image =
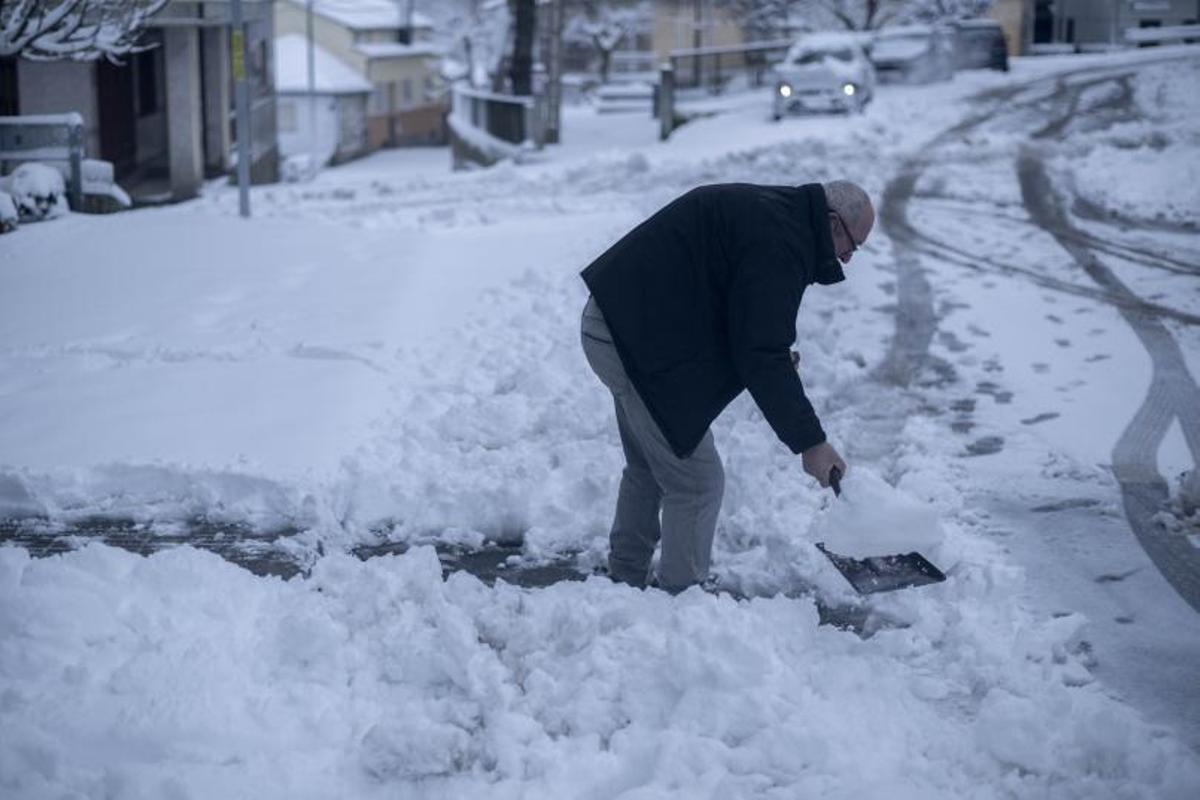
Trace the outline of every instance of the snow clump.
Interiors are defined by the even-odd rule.
[[[69,211],[63,175],[56,169],[41,163],[27,163],[19,166],[7,179],[7,190],[11,195],[21,219],[28,221],[51,219],[64,215]]]

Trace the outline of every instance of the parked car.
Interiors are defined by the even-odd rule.
[[[1007,45],[1002,27],[997,20],[985,19],[962,20],[957,23],[956,62],[956,69],[975,69],[984,68],[1004,71],[1008,71]]]
[[[953,76],[955,65],[955,34],[953,29],[943,26],[909,25],[883,29],[878,33],[870,51],[870,58],[874,65],[880,83],[896,83],[917,84],[948,80]]]
[[[852,34],[821,33],[807,35],[796,42],[774,70],[776,80],[773,101],[773,118],[777,120],[788,114],[822,111],[860,112],[873,97],[875,82],[875,71],[862,46],[862,37]]]

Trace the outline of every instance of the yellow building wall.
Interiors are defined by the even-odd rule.
[[[694,4],[689,0],[665,0],[654,3],[653,48],[657,60],[665,61],[672,50],[690,49],[696,46],[695,34],[697,23]],[[700,46],[704,47],[737,45],[744,42],[744,35],[739,21],[728,11],[714,3],[703,6],[699,26],[701,31]]]
[[[1005,35],[1009,56],[1021,55],[1024,42],[1024,35],[1026,4],[1025,0],[995,0],[989,12],[990,16],[1000,22]]]

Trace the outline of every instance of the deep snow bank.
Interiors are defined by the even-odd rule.
[[[66,555],[33,561],[20,549],[0,548],[0,789],[6,797],[549,797],[1189,797],[1200,777],[1194,756],[1091,685],[1068,647],[1078,617],[1032,625],[998,605],[953,620],[937,614],[867,640],[818,625],[811,602],[777,598],[738,603],[694,590],[678,598],[619,587],[599,579],[534,591],[485,586],[465,575],[443,581],[432,549],[362,563],[342,555],[323,559],[307,580],[262,580],[198,550],[183,549],[143,558],[98,544]],[[973,615],[1007,617],[1013,637],[976,637],[999,621]]]

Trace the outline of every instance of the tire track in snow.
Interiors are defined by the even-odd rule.
[[[1071,224],[1061,197],[1055,194],[1038,153],[1026,146],[1019,151],[1017,171],[1026,209],[1035,223],[1050,233],[1100,287],[1100,291],[1029,274],[1039,285],[1113,304],[1134,330],[1152,358],[1154,374],[1145,400],[1113,448],[1114,473],[1121,487],[1126,516],[1139,543],[1168,582],[1193,608],[1200,612],[1200,552],[1184,537],[1163,531],[1153,520],[1169,499],[1168,486],[1157,470],[1157,451],[1173,420],[1178,418],[1194,462],[1200,464],[1200,389],[1187,369],[1182,352],[1160,317],[1169,316],[1194,325],[1198,319],[1145,301],[1127,288],[1088,248],[1101,244]],[[908,207],[920,176],[934,161],[937,149],[1000,115],[1025,112],[1039,105],[1067,102],[1067,112],[1037,130],[1035,137],[1057,137],[1068,131],[1079,110],[1083,92],[1110,80],[1118,81],[1119,95],[1087,110],[1126,113],[1132,101],[1129,70],[1100,66],[1040,78],[1022,85],[986,92],[974,98],[991,106],[934,137],[917,155],[905,161],[884,191],[880,222],[892,243],[897,276],[896,328],[887,354],[872,376],[876,381],[907,389],[930,363],[929,347],[938,326],[931,288],[917,251],[946,258],[945,248],[930,240],[909,221]],[[1020,100],[1020,94],[1052,80],[1056,86],[1049,96]],[[1137,68],[1181,57],[1175,56],[1137,64]],[[967,253],[951,254],[950,260],[961,265]]]
[[[1139,543],[1172,587],[1195,609],[1200,612],[1200,552],[1183,536],[1165,531],[1153,518],[1165,508],[1169,495],[1167,483],[1158,472],[1157,453],[1174,419],[1178,420],[1195,466],[1200,461],[1200,388],[1189,371],[1180,346],[1154,310],[1136,307],[1138,299],[1086,245],[1066,213],[1065,199],[1054,189],[1039,151],[1026,145],[1018,157],[1017,172],[1027,210],[1043,229],[1050,233],[1094,281],[1110,293],[1131,299],[1116,308],[1141,341],[1152,361],[1153,373],[1146,397],[1113,448],[1113,472],[1120,485],[1126,516]]]

